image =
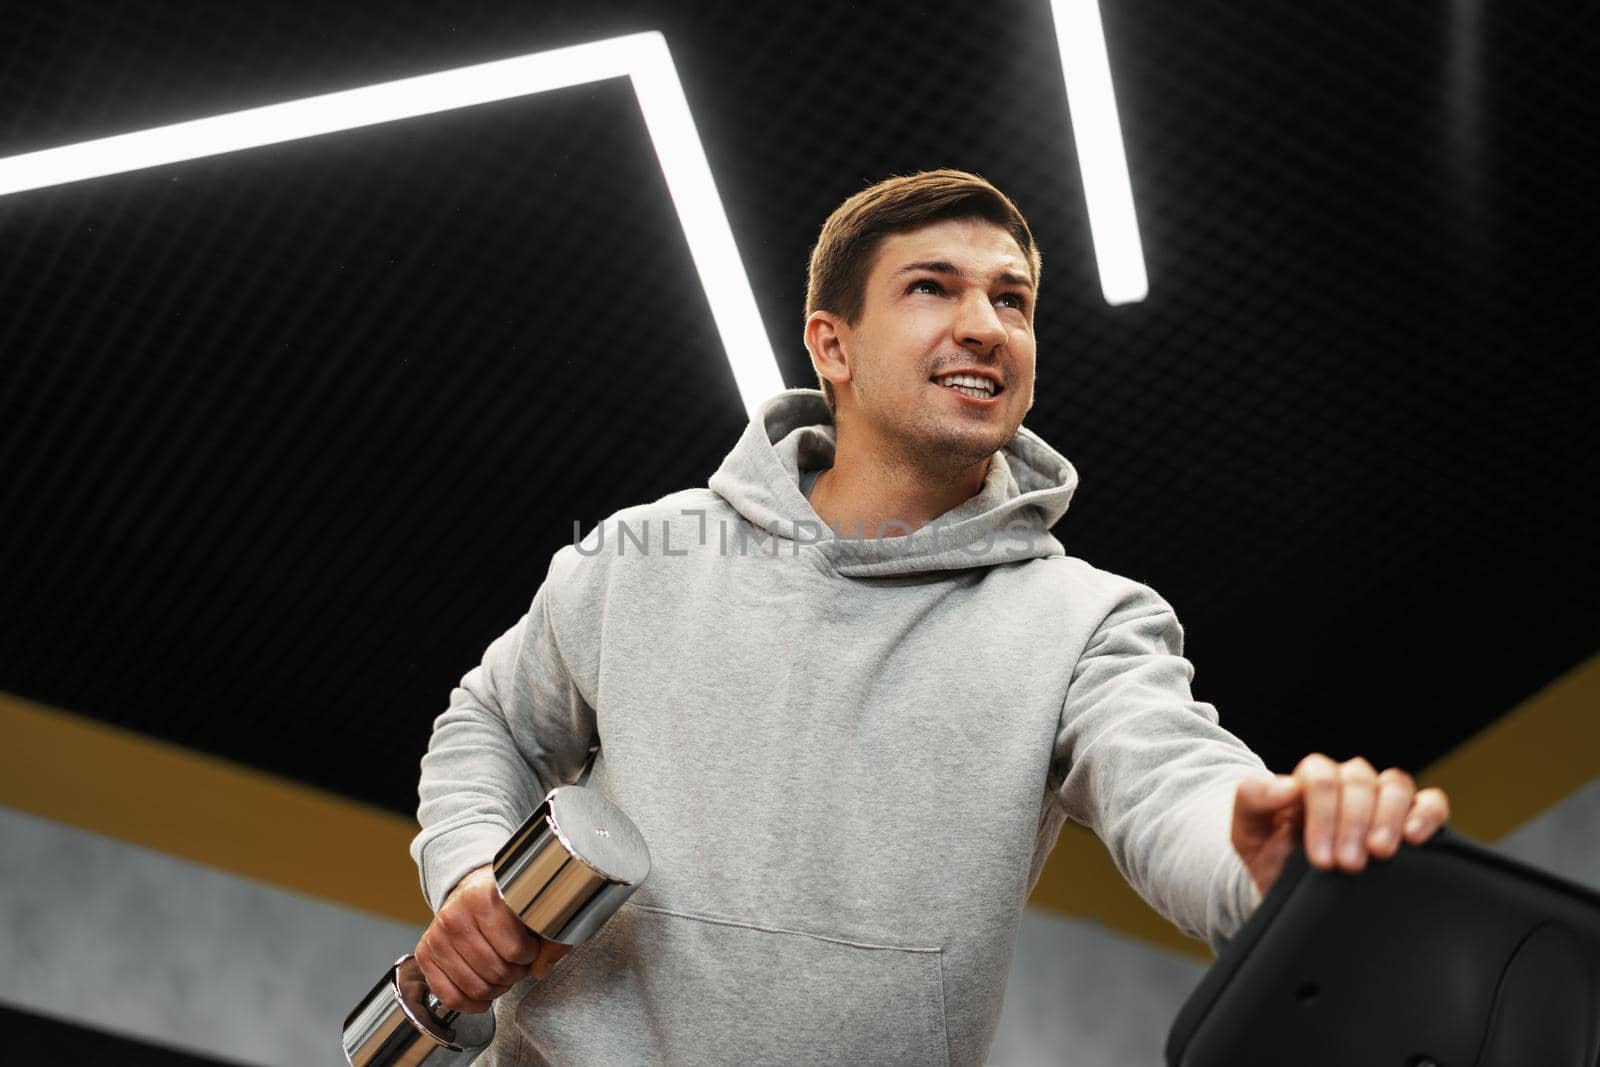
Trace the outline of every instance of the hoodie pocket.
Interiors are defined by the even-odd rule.
[[[529,984],[514,1013],[520,1036],[547,1062],[566,1065],[605,1064],[924,1064],[947,1067],[948,1055],[940,949],[870,944],[629,903],[590,942],[577,950],[543,984]]]

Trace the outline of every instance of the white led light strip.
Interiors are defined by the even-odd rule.
[[[1052,9],[1092,237],[1104,298],[1112,305],[1141,301],[1148,295],[1148,282],[1099,9],[1097,0],[1052,0]]]
[[[664,36],[646,32],[179,123],[0,159],[0,196],[28,190],[362,127],[558,89],[614,77],[629,76],[713,314],[744,408],[750,413],[784,386]]]

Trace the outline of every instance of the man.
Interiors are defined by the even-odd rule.
[[[555,556],[530,611],[456,688],[424,758],[416,855],[436,917],[416,951],[425,977],[447,1006],[475,1012],[500,996],[496,1063],[980,1063],[992,1038],[1021,908],[1066,818],[1091,826],[1135,889],[1182,930],[1217,944],[1237,931],[1303,838],[1314,865],[1353,871],[1428,837],[1449,815],[1445,797],[1396,771],[1314,755],[1277,778],[1188,691],[1192,672],[1173,611],[1152,589],[1067,556],[1051,533],[1078,481],[1072,465],[1020,424],[1033,402],[1039,254],[1026,221],[1004,194],[970,173],[938,171],[884,181],[849,198],[826,222],[811,258],[805,340],[823,391],[791,390],[769,400],[706,487],[622,511]],[[632,815],[653,852],[651,880],[593,941],[556,971],[559,952],[524,930],[495,896],[487,861],[545,790],[578,776],[597,743],[591,782]]]

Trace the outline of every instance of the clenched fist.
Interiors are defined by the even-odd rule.
[[[485,1012],[493,1000],[530,973],[542,981],[571,947],[542,939],[527,928],[501,898],[490,866],[483,866],[467,874],[449,894],[418,944],[414,955],[431,992],[449,1009],[467,1013]]]

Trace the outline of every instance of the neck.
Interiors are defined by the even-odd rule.
[[[809,502],[822,521],[845,536],[871,538],[905,536],[981,492],[993,456],[957,469],[927,470],[878,450],[855,449],[842,431],[836,438],[835,464],[817,478]]]

